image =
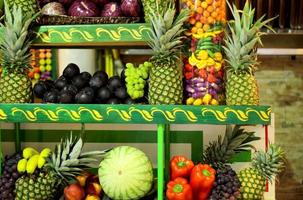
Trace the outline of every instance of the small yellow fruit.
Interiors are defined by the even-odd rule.
[[[202,61],[199,61],[196,65],[198,69],[205,69],[207,66],[207,62],[204,60],[200,60]]]
[[[193,105],[198,106],[198,105],[202,105],[202,100],[203,99],[199,98],[195,100],[193,104]]]
[[[216,61],[222,61],[223,58],[222,53],[218,52],[217,51],[214,55]]]
[[[27,159],[23,158],[25,159],[22,159],[18,162],[17,167],[17,171],[20,173],[24,173],[26,170],[27,163]]]
[[[192,97],[191,97],[187,99],[186,102],[187,105],[192,105],[194,103],[195,99]]]
[[[41,156],[41,153],[38,159],[38,168],[40,169],[45,165],[46,161],[46,159],[45,158]]]
[[[50,157],[49,156],[51,153],[51,149],[47,148],[45,148],[40,152],[40,156],[44,158]]]
[[[218,62],[216,62],[215,67],[216,71],[220,71],[222,67],[222,64]]]
[[[219,103],[216,99],[212,99],[211,101],[211,105],[218,105]]]
[[[27,159],[28,159],[33,156],[39,154],[39,152],[35,149],[31,147],[28,147],[24,149],[23,152],[23,157]]]
[[[210,101],[211,101],[212,97],[210,94],[206,94],[203,98],[203,100],[202,100],[204,105],[209,105]]]
[[[29,159],[27,163],[26,170],[28,174],[33,174],[37,167],[39,158],[39,155],[35,155],[33,156]]]
[[[207,59],[207,64],[208,66],[212,66],[216,64],[215,63],[214,59],[210,58]]]
[[[201,50],[198,54],[198,58],[201,60],[207,60],[209,56],[208,57],[208,52],[205,50]]]

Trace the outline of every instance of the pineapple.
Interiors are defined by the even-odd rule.
[[[284,167],[284,151],[279,147],[271,143],[267,152],[260,152],[262,151],[257,152],[252,162],[252,167],[242,170],[238,175],[241,183],[242,189],[242,200],[259,200],[263,199],[265,189],[266,179],[272,182],[275,176],[281,172]]]
[[[57,197],[63,193],[63,189],[70,181],[74,181],[76,176],[81,174],[85,169],[90,169],[94,163],[100,157],[106,153],[107,151],[82,152],[83,142],[81,138],[78,139],[71,136],[68,140],[68,138],[57,145],[55,150],[52,155],[48,160],[47,164],[43,167],[41,171],[37,171],[31,175],[24,175],[16,181],[16,189],[15,193],[16,195],[15,200],[49,200],[60,199]]]
[[[180,60],[181,49],[183,36],[180,35],[185,31],[182,27],[184,22],[188,19],[189,14],[189,10],[182,10],[178,17],[175,19],[176,10],[174,4],[175,3],[170,3],[164,11],[162,12],[149,13],[152,26],[150,34],[150,40],[149,44],[153,51],[153,57],[150,59],[153,65],[150,72],[149,95],[149,104],[181,104],[183,96],[182,67],[182,63]]]
[[[254,75],[258,65],[257,58],[257,45],[262,44],[261,40],[261,36],[266,34],[259,29],[265,27],[273,30],[266,25],[273,19],[264,20],[264,16],[259,19],[255,22],[253,22],[255,12],[248,0],[246,2],[243,11],[237,9],[237,8],[234,4],[232,8],[230,7],[234,20],[229,22],[228,27],[229,31],[226,33],[224,50],[226,55],[226,60],[227,64],[226,69],[226,101],[227,105],[259,105],[259,94],[257,81]]]
[[[142,2],[144,10],[145,16],[145,20],[146,22],[150,22],[150,13],[158,12],[162,13],[166,7],[170,0],[142,0]]]
[[[235,126],[233,129],[231,126],[227,126],[226,132],[223,141],[221,136],[219,136],[217,141],[211,142],[204,152],[204,162],[213,166],[216,170],[216,180],[213,187],[208,199],[212,200],[233,199],[235,200],[240,198],[240,194],[241,184],[239,179],[236,173],[231,166],[227,164],[234,155],[239,152],[244,151],[252,147],[249,143],[255,140],[258,140],[259,138],[254,136],[254,132],[247,132],[240,128],[240,126]]]
[[[15,3],[17,6],[22,8],[23,13],[30,14],[38,12],[38,7],[37,0],[5,0],[7,1],[10,8],[12,8]]]
[[[0,45],[0,49],[2,72],[0,79],[0,103],[30,103],[32,99],[32,87],[31,81],[27,74],[27,71],[30,67],[30,57],[29,48],[31,41],[28,36],[29,27],[32,21],[36,16],[31,14],[24,14],[20,7],[14,5],[11,10],[8,7],[5,1],[5,24],[0,24],[3,29],[3,35],[2,40]]]
[[[257,140],[261,139],[260,138],[255,136],[253,132],[248,132],[243,129],[239,126],[237,125],[233,128],[229,125],[226,129],[225,135],[222,141],[222,136],[218,136],[218,137],[217,141],[211,142],[206,149],[203,156],[203,161],[206,163],[210,164],[216,168],[219,168],[229,162],[235,154],[248,149],[249,148],[253,148],[253,146],[249,144],[251,142]]]

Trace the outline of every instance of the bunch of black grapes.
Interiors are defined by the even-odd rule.
[[[212,189],[212,191],[208,200],[236,200],[240,198],[240,192],[241,184],[239,180],[235,171],[229,165],[225,165],[217,170],[216,176],[216,180]]]
[[[22,175],[18,173],[17,169],[17,165],[19,160],[22,159],[22,155],[20,154],[16,154],[12,156],[5,156],[5,157],[3,165],[3,173],[1,177],[0,178],[0,199],[3,200],[14,200],[14,195],[15,183],[17,180],[17,179]]]

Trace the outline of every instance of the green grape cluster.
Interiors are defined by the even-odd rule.
[[[134,64],[130,63],[128,63],[126,64],[125,75],[126,79],[125,80],[126,82],[127,92],[132,99],[136,99],[140,98],[144,96],[144,89],[147,82],[147,80],[149,76],[149,71],[152,65],[150,62],[144,62],[144,64],[140,64],[137,68]]]

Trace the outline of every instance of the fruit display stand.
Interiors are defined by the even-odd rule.
[[[123,124],[157,124],[157,166],[158,188],[158,199],[163,200],[164,185],[168,175],[168,165],[170,157],[170,149],[169,124],[206,124],[221,125],[228,124],[251,125],[269,125],[271,121],[271,108],[268,106],[195,106],[173,105],[107,105],[89,104],[77,105],[73,104],[69,105],[55,104],[0,104],[0,122],[10,122],[15,124],[15,144],[17,152],[21,148],[20,133],[20,123],[72,123]]]

